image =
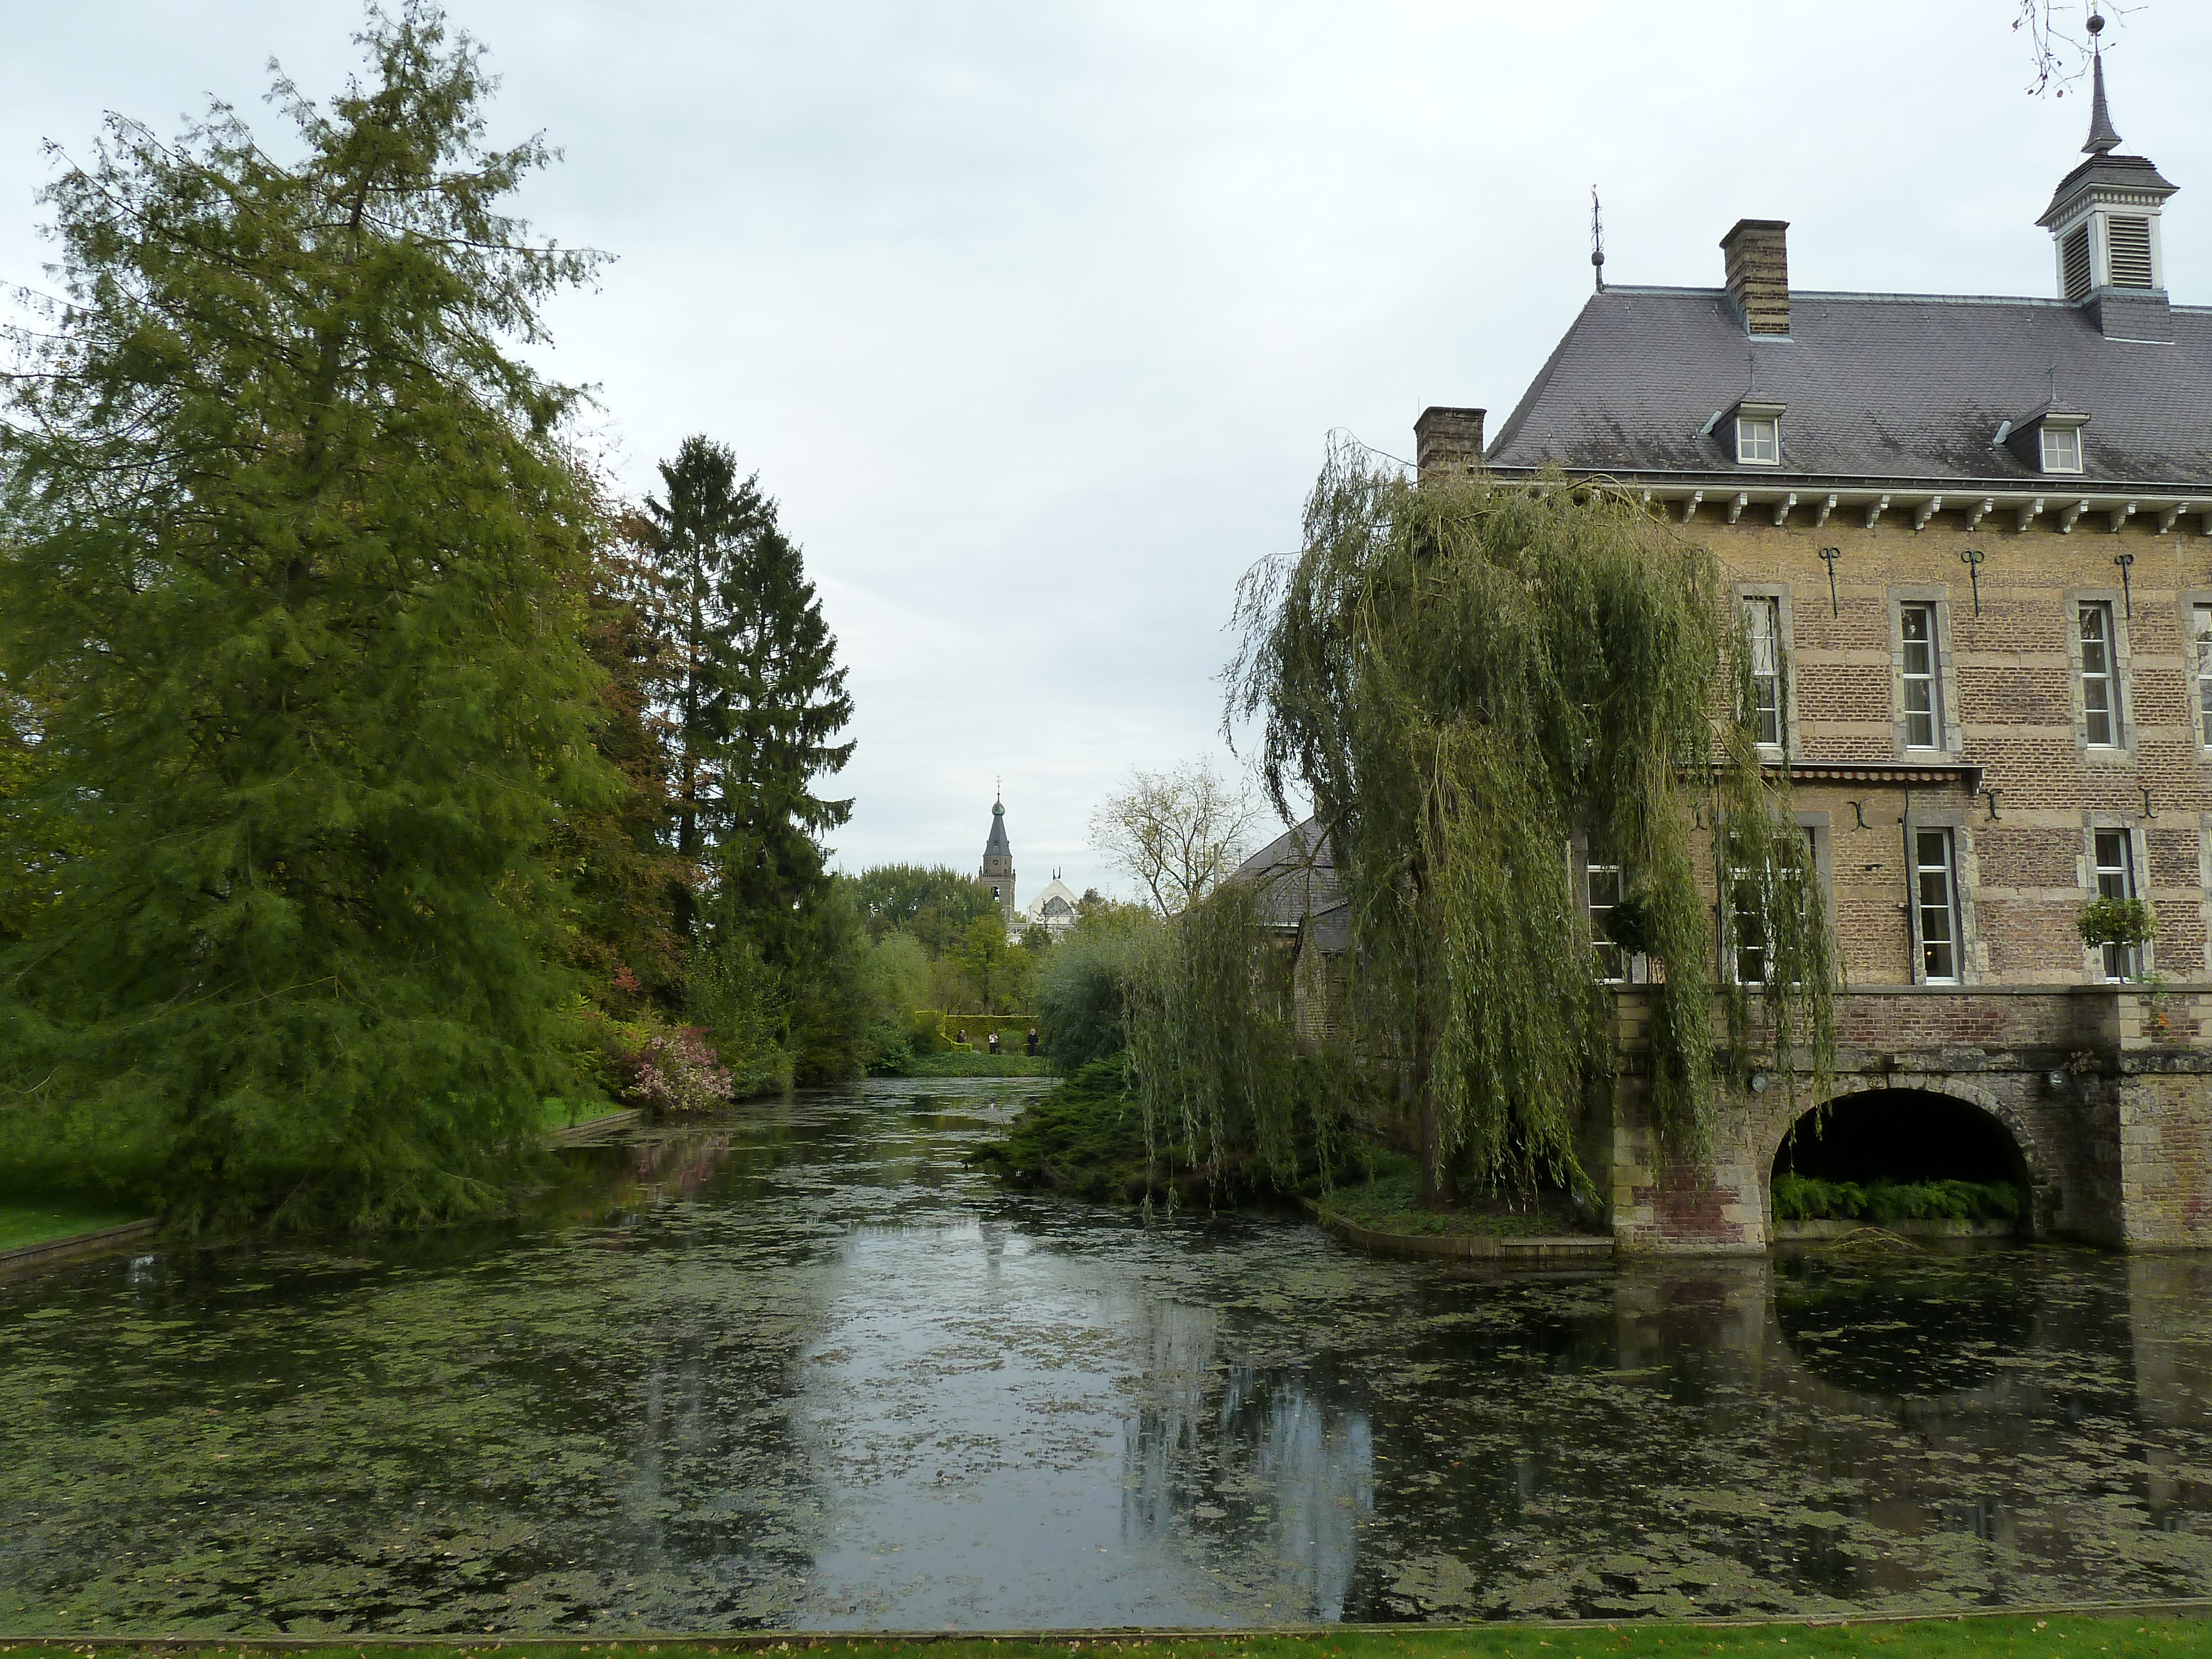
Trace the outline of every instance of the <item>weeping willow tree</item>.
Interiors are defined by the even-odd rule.
[[[1647,1028],[1650,1111],[1665,1147],[1693,1157],[1709,1145],[1715,1098],[1713,918],[1693,847],[1693,828],[1715,823],[1730,952],[1763,972],[1764,1036],[1783,1052],[1809,1025],[1823,1054],[1831,960],[1809,856],[1788,810],[1787,766],[1765,766],[1748,718],[1743,629],[1729,619],[1717,562],[1614,491],[1560,481],[1510,487],[1478,477],[1418,486],[1355,448],[1334,448],[1307,503],[1303,550],[1250,572],[1237,601],[1242,646],[1230,672],[1230,716],[1263,720],[1261,760],[1267,791],[1288,821],[1294,794],[1310,796],[1349,902],[1355,972],[1340,1036],[1348,1073],[1389,1080],[1416,1128],[1427,1204],[1455,1202],[1462,1174],[1491,1191],[1583,1183],[1573,1133],[1589,1091],[1614,1069],[1610,997],[1599,981],[1569,847],[1621,869],[1627,902],[1618,915],[1651,965]],[[1299,1091],[1267,1085],[1293,1032],[1286,986],[1262,982],[1252,927],[1198,907],[1172,934],[1176,963],[1151,975],[1160,993],[1132,1000],[1133,1053],[1148,1103],[1183,1088],[1186,1133],[1221,1134],[1242,1109],[1261,1146],[1282,1144]],[[1736,1064],[1749,1055],[1752,996],[1724,997]],[[1735,710],[1721,703],[1735,665]]]

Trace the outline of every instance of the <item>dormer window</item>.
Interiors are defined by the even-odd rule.
[[[1781,404],[1746,403],[1740,404],[1735,411],[1737,459],[1742,465],[1778,465],[1780,462],[1779,421],[1784,408]]]
[[[2083,471],[2081,428],[2078,425],[2057,425],[2046,422],[2039,428],[2041,470],[2044,473],[2079,474]]]
[[[2085,412],[2063,412],[2047,402],[2019,422],[2006,422],[1998,430],[1996,441],[2009,449],[2021,464],[2045,474],[2078,475],[2085,471],[2082,431],[2091,417]]]

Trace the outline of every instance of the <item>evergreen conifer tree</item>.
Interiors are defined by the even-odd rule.
[[[822,993],[811,979],[844,969],[842,957],[858,947],[820,914],[831,886],[819,837],[848,820],[853,802],[817,794],[817,781],[844,768],[854,745],[834,741],[852,718],[845,674],[798,547],[781,530],[776,503],[760,490],[757,476],[738,480],[732,451],[695,434],[660,469],[665,494],[647,504],[672,586],[678,647],[675,698],[678,851],[702,866],[708,915],[684,918],[702,949],[754,952],[780,978],[793,1059],[801,1077],[840,1072],[848,1066],[861,1016],[828,1015],[854,999]],[[794,1024],[790,1010],[816,1011]]]
[[[49,190],[70,295],[31,372],[10,379],[0,477],[0,673],[52,693],[42,728],[44,805],[68,810],[79,837],[55,901],[0,961],[0,1070],[95,1111],[141,1114],[169,1133],[164,1203],[186,1222],[278,1212],[367,1222],[442,1215],[498,1203],[514,1152],[534,1139],[542,1097],[562,1086],[567,902],[543,852],[560,814],[603,806],[613,782],[589,741],[598,678],[580,638],[594,502],[554,437],[571,400],[510,355],[546,295],[588,274],[589,257],[532,243],[501,205],[546,148],[487,149],[481,52],[424,4],[371,15],[365,76],[320,109],[279,78],[274,95],[299,126],[301,158],[281,161],[225,106],[172,144],[125,120]]]

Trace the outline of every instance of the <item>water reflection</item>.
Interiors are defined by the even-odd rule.
[[[2212,1592],[2204,1470],[2212,1469],[2212,1262],[2042,1249],[1627,1265],[1615,1270],[1513,1274],[1361,1258],[1305,1226],[1258,1218],[1139,1218],[1004,1194],[965,1167],[965,1149],[1011,1116],[1026,1091],[872,1086],[574,1153],[575,1172],[530,1223],[330,1250],[289,1244],[204,1256],[165,1251],[0,1285],[0,1631],[445,1632],[1044,1626],[1887,1609]]]

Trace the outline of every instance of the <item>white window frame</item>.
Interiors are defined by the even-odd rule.
[[[2046,422],[2039,428],[2039,453],[2042,471],[2046,474],[2079,475],[2084,471],[2083,459],[2082,428],[2075,423],[2056,424]]]
[[[1918,956],[1921,983],[1961,984],[1962,944],[1954,830],[1943,826],[1916,826],[1912,831],[1914,896],[1915,945]]]
[[[2212,603],[2198,602],[2191,605],[2193,671],[2198,690],[2198,722],[2201,746],[2212,748]]]
[[[2117,657],[2117,641],[2112,605],[2109,600],[2083,599],[2076,601],[2076,637],[2080,655],[2080,678],[2085,744],[2093,750],[2121,748],[2121,711]],[[2093,666],[2093,647],[2101,658],[2101,665]],[[2104,736],[2096,734],[2100,715],[2103,719]],[[2090,623],[2095,622],[2094,638]]]
[[[1632,958],[1611,936],[1609,924],[1610,913],[1624,896],[1621,883],[1624,869],[1618,864],[1591,863],[1586,866],[1586,901],[1596,976],[1601,983],[1624,984],[1632,981]],[[1601,902],[1601,890],[1610,895]]]
[[[2124,826],[2093,827],[2090,832],[2093,885],[2097,898],[2133,899],[2137,896],[2135,861],[2134,835]],[[2104,975],[2107,982],[2118,982],[2136,976],[2141,969],[2141,947],[2107,944],[2100,947]],[[2107,859],[2107,843],[2116,851],[2116,857]]]
[[[1736,446],[1738,464],[1778,466],[1781,461],[1778,415],[1738,415],[1736,421]]]
[[[1901,694],[1905,748],[1934,750],[1943,749],[1943,735],[1937,607],[1933,601],[1902,601],[1899,605],[1899,635],[1902,665]],[[1914,639],[1911,628],[1916,619],[1923,629],[1921,638]],[[1925,720],[1925,738],[1916,734],[1916,722]],[[1924,706],[1917,710],[1913,706],[1916,690],[1920,693]],[[1915,666],[1915,647],[1921,653],[1919,666]]]
[[[1741,597],[1751,653],[1750,675],[1753,706],[1747,711],[1752,721],[1755,743],[1762,749],[1781,750],[1787,716],[1783,693],[1781,603],[1778,595],[1751,594]]]
[[[1759,872],[1747,866],[1728,871],[1725,889],[1718,908],[1725,927],[1723,963],[1733,982],[1746,986],[1767,984],[1773,970],[1771,944],[1761,929],[1757,943],[1746,945],[1743,920],[1747,915],[1759,921],[1756,914],[1738,909],[1735,900],[1741,887],[1747,884],[1755,893],[1760,886]],[[1807,882],[1820,881],[1819,834],[1814,825],[1801,823],[1798,827],[1804,838]],[[1745,957],[1754,953],[1759,960],[1759,972],[1755,977],[1744,973]],[[1784,878],[1770,872],[1769,879],[1778,886]]]

